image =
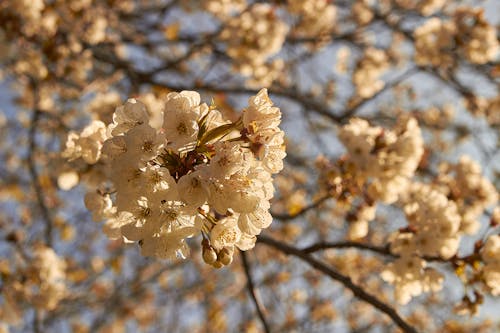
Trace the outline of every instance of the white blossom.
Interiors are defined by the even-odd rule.
[[[66,142],[65,149],[62,154],[63,157],[72,160],[76,159],[81,157],[87,164],[95,164],[100,159],[103,143],[107,138],[105,124],[100,121],[96,120],[91,123],[91,124],[84,128],[80,135],[74,132],[70,132]]]
[[[111,134],[114,136],[125,133],[129,130],[136,126],[148,123],[149,119],[148,113],[144,104],[134,99],[129,99],[124,105],[118,107],[113,115],[113,123],[111,126]]]
[[[249,99],[249,104],[238,121],[230,122],[213,106],[201,103],[199,94],[192,91],[169,93],[163,101],[163,109],[158,111],[158,105],[152,104],[157,116],[159,111],[163,118],[162,126],[151,126],[147,106],[134,99],[130,99],[122,106],[117,107],[113,116],[113,123],[107,128],[99,121],[80,135],[74,134],[68,141],[66,157],[78,157],[87,146],[97,147],[104,154],[103,165],[107,171],[99,189],[112,188],[111,194],[102,194],[100,190],[88,192],[85,199],[86,206],[92,212],[94,220],[106,219],[102,230],[112,239],[122,239],[126,242],[139,242],[142,254],[162,258],[184,257],[189,253],[185,238],[203,234],[203,257],[206,263],[219,267],[230,264],[235,246],[242,250],[249,250],[255,245],[256,235],[272,223],[269,200],[275,195],[272,176],[283,168],[284,148],[284,133],[279,128],[281,113],[268,97],[267,92],[264,88],[255,96]],[[90,137],[87,145],[80,144],[87,133]]]

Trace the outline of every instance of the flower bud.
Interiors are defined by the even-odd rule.
[[[209,264],[213,264],[217,259],[217,255],[214,249],[210,246],[204,246],[202,252],[202,256],[205,263]]]
[[[233,252],[231,249],[230,251],[228,247],[224,247],[219,253],[218,257],[218,261],[222,263],[224,265],[230,265],[233,259]]]
[[[224,266],[223,265],[221,262],[217,261],[216,261],[211,265],[215,268],[218,269]]]

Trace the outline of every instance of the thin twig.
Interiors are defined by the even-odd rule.
[[[368,250],[376,253],[388,256],[397,257],[397,256],[391,253],[388,246],[384,246],[384,247],[357,242],[351,241],[343,241],[339,242],[320,242],[307,247],[301,249],[301,251],[309,254],[315,252],[328,249],[336,249],[355,248],[364,250]]]
[[[309,211],[316,208],[331,197],[332,196],[328,194],[318,199],[311,204],[302,208],[302,209],[297,212],[293,214],[285,214],[271,213],[274,218],[282,221],[291,220],[303,215]]]
[[[352,248],[369,251],[395,259],[399,258],[401,255],[391,252],[389,244],[385,246],[380,246],[351,241],[341,241],[337,242],[319,242],[299,250],[309,254],[323,250],[334,249],[339,249]],[[478,258],[478,253],[475,251],[468,255],[464,256],[459,256],[455,255],[450,258],[444,258],[438,255],[431,256],[429,255],[423,255],[416,253],[414,254],[427,261],[432,262],[450,263],[455,266],[460,266],[460,264],[464,262],[471,263]]]
[[[241,254],[242,262],[243,266],[247,280],[247,287],[253,302],[255,306],[256,310],[265,332],[270,333],[271,331],[264,314],[262,305],[259,301],[256,295],[255,291],[255,287],[252,276],[250,270],[250,266],[245,252],[241,250]]]
[[[33,332],[36,333],[40,333],[42,332],[41,327],[41,318],[39,310],[35,308],[34,310],[33,319]]]
[[[34,80],[31,80],[31,85],[33,92],[33,112],[29,129],[28,140],[28,151],[27,162],[29,171],[39,207],[44,221],[45,221],[45,241],[48,246],[52,246],[52,239],[53,221],[49,210],[45,202],[43,188],[40,182],[35,160],[34,156],[36,149],[36,132],[39,119],[41,115],[41,111],[38,107],[38,89]]]
[[[342,274],[329,267],[309,254],[299,249],[264,235],[260,235],[258,238],[258,242],[272,247],[288,255],[292,255],[301,259],[319,271],[327,275],[334,280],[340,282],[343,286],[352,291],[355,296],[361,300],[363,300],[387,315],[406,333],[417,333],[416,329],[408,323],[397,313],[395,309],[367,292],[361,287],[353,283],[349,277]]]

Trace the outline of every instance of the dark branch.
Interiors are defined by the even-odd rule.
[[[299,211],[293,214],[284,214],[272,213],[272,216],[276,219],[283,220],[281,221],[291,220],[303,215],[309,211],[314,209],[316,208],[328,199],[331,198],[331,195],[326,195],[322,197],[321,197],[311,204],[303,208]]]
[[[247,280],[247,285],[248,291],[255,306],[256,310],[265,332],[270,333],[271,331],[264,314],[263,307],[259,301],[255,292],[255,287],[252,276],[250,270],[250,266],[245,251],[240,251],[244,270]]]
[[[396,310],[369,293],[359,286],[353,283],[349,277],[342,274],[329,267],[309,254],[301,250],[264,235],[260,235],[258,238],[258,242],[272,247],[288,255],[292,255],[301,259],[319,271],[327,275],[334,280],[340,282],[343,286],[352,291],[355,296],[371,305],[387,315],[406,333],[417,333],[417,330],[403,319],[396,311]]]
[[[49,210],[45,202],[43,190],[39,177],[34,156],[36,149],[36,139],[35,137],[39,119],[41,115],[41,111],[38,107],[38,90],[35,82],[32,79],[32,87],[34,96],[33,101],[33,112],[29,129],[28,140],[28,151],[27,162],[29,171],[39,207],[44,221],[45,221],[45,241],[48,246],[52,246],[52,239],[53,221]]]
[[[322,242],[314,244],[305,248],[302,248],[301,251],[309,254],[315,252],[328,249],[337,249],[354,248],[371,251],[380,254],[393,257],[398,257],[391,253],[388,246],[378,246],[351,241],[344,241],[342,242]]]

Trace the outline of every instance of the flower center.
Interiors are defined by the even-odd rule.
[[[145,152],[152,152],[153,150],[154,145],[152,141],[146,141],[143,143],[142,150]]]
[[[187,134],[187,127],[185,123],[184,122],[180,122],[182,123],[179,123],[176,129],[179,134],[183,134],[183,135]]]

